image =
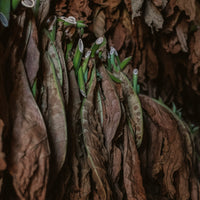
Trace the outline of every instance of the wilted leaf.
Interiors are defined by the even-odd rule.
[[[124,130],[124,144],[123,163],[123,175],[124,185],[126,192],[127,198],[128,200],[137,199],[145,200],[146,199],[145,190],[144,190],[142,178],[140,168],[140,162],[137,150],[134,139],[133,138],[129,128],[128,125],[125,125]]]
[[[25,200],[27,199],[34,200],[36,199],[41,200],[45,200],[46,191],[49,169],[49,155],[50,153],[46,129],[42,116],[30,90],[22,61],[20,59],[19,63],[12,63],[13,82],[13,86],[14,86],[10,95],[10,111],[12,127],[11,142],[11,151],[9,159],[9,171],[13,178],[13,184],[17,194],[21,200]],[[12,56],[12,61],[14,60]]]
[[[189,24],[184,20],[183,20],[177,25],[176,30],[177,36],[181,45],[182,51],[184,52],[188,52],[187,40],[188,38],[188,26]]]
[[[68,107],[69,97],[69,83],[67,70],[65,60],[64,53],[60,45],[58,43],[56,46],[57,51],[61,66],[62,73],[63,79],[62,77],[63,82],[62,86],[62,90],[65,102],[65,106],[66,108]]]
[[[119,51],[124,43],[126,35],[126,31],[120,22],[119,22],[115,28],[112,40],[112,44],[117,51]]]
[[[92,11],[90,7],[89,6],[89,2],[88,0],[84,0],[78,1],[70,0],[68,4],[68,8],[69,12],[68,15],[70,15],[74,17],[78,20],[79,19],[84,20],[85,23],[89,22],[88,21],[88,17],[91,15]]]
[[[138,99],[137,95],[134,91],[131,84],[126,76],[121,72],[117,73],[114,73],[115,76],[121,80],[121,82],[124,98],[124,104],[126,112],[130,121],[132,125],[133,130],[135,135],[136,142],[135,142],[137,147],[141,147],[140,146],[142,142],[143,134],[143,122],[142,111],[139,99]]]
[[[43,79],[40,97],[40,102],[41,111],[43,115],[47,128],[51,151],[52,152],[51,157],[52,168],[51,169],[52,176],[51,177],[52,179],[56,177],[61,169],[64,163],[66,155],[67,149],[67,125],[65,109],[63,96],[61,88],[60,83],[57,78],[55,70],[53,63],[50,58],[49,54],[46,52],[43,56]]]
[[[151,180],[159,180],[158,183],[161,187],[160,189],[164,191],[162,195],[168,194],[171,198],[175,198],[175,196],[178,198],[188,199],[190,195],[189,190],[189,170],[191,166],[191,156],[191,145],[189,136],[187,130],[182,130],[183,126],[177,120],[173,113],[169,112],[169,111],[166,107],[146,96],[140,95],[141,104],[146,114],[145,123],[149,128],[146,133],[147,143],[144,151],[146,151],[143,156],[147,156],[141,158],[143,167],[144,165],[147,170],[148,176]],[[145,187],[149,188],[153,187],[149,185]],[[183,189],[177,189],[181,187]],[[159,175],[164,174],[161,176]]]
[[[159,11],[152,3],[150,0],[147,0],[146,3],[144,16],[146,24],[150,27],[153,28],[157,31],[163,27],[164,20],[163,17]]]
[[[81,111],[81,120],[84,142],[87,153],[88,161],[90,167],[92,171],[92,177],[93,181],[95,184],[95,188],[93,192],[94,199],[110,199],[112,195],[112,194],[107,178],[106,164],[107,158],[105,147],[103,145],[103,135],[101,129],[100,124],[95,113],[93,102],[94,98],[94,92],[96,85],[96,72],[95,68],[93,68],[91,76],[89,83],[87,96],[88,97],[83,100]]]
[[[54,43],[50,41],[48,46],[48,50],[47,50],[51,60],[52,61],[55,68],[55,72],[58,80],[59,80],[61,88],[63,84],[63,77],[62,68],[59,56],[56,48],[54,44],[52,44]]]
[[[137,17],[141,15],[141,11],[143,3],[144,3],[144,0],[131,0],[132,14],[132,18],[133,20],[136,16]]]
[[[98,38],[103,36],[105,32],[105,20],[106,18],[103,10],[98,11],[100,10],[98,9],[97,8],[93,21],[93,31],[96,37]]]
[[[106,71],[105,67],[101,64],[99,67],[99,70],[102,77],[102,87],[103,93],[105,97],[103,100],[103,102],[105,106],[105,111],[103,121],[103,131],[105,135],[105,142],[109,153],[112,147],[112,141],[114,138],[119,125],[120,120],[121,116],[121,110],[119,100],[115,91],[115,89]]]
[[[190,21],[194,20],[195,16],[195,10],[196,12],[195,5],[195,0],[170,0],[166,8],[167,14],[168,17],[172,15],[173,15],[176,5],[182,12],[183,10],[188,17],[189,17]]]
[[[49,12],[50,6],[50,1],[48,0],[42,0],[42,1],[40,0],[40,3],[38,11],[38,21],[40,25],[42,24],[44,20],[47,16]]]

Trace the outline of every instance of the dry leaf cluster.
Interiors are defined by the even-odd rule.
[[[200,196],[199,180],[200,175],[199,148],[199,135],[192,135],[186,123],[164,104],[154,99],[160,96],[168,104],[175,101],[184,108],[186,118],[198,122],[200,106],[196,104],[200,98],[200,80],[199,76],[200,58],[200,22],[199,17],[200,5],[199,1],[191,0],[109,0],[105,1],[101,0],[60,0],[56,1],[40,0],[37,14],[20,4],[16,10],[11,12],[9,28],[5,28],[0,24],[0,177],[0,198],[7,200],[75,200],[79,199],[84,200],[125,200],[166,199],[198,200]],[[83,41],[85,54],[99,37],[105,37],[108,43],[100,49],[102,56],[96,55],[89,60],[85,85],[85,91],[80,90],[74,60],[77,44],[81,36]],[[132,60],[123,71],[108,71],[108,50],[111,46],[117,50],[120,60],[124,60],[127,56],[132,56]],[[67,17],[72,16],[78,21],[87,25],[84,29],[78,29],[74,26],[67,26],[60,22],[57,17]],[[139,72],[138,79],[142,95],[137,95],[131,84],[132,72],[135,67]]]

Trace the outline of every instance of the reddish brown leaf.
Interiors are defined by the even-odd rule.
[[[147,115],[146,115],[146,124],[149,128],[146,136],[150,142],[145,145],[146,151],[146,158],[142,157],[142,166],[146,161],[145,168],[148,169],[148,177],[152,180],[157,180],[160,185],[163,195],[168,195],[172,198],[180,198],[187,199],[190,197],[189,186],[189,176],[190,178],[189,170],[191,167],[191,145],[189,136],[187,130],[182,130],[184,125],[179,122],[178,118],[174,117],[171,111],[155,101],[148,97],[140,94],[140,98],[142,106]],[[144,162],[143,158],[146,160]]]
[[[92,11],[90,7],[89,6],[89,1],[87,0],[82,0],[78,1],[70,0],[68,6],[69,11],[68,15],[70,15],[74,17],[78,20],[80,20],[80,19],[85,21],[85,23],[89,22],[88,19],[89,16],[91,15]]]
[[[92,191],[94,191],[93,196],[94,199],[110,199],[112,195],[112,194],[107,177],[106,165],[107,161],[107,156],[105,148],[103,144],[103,140],[104,140],[100,124],[98,120],[97,113],[95,113],[94,108],[93,102],[94,98],[94,91],[96,87],[96,70],[93,68],[91,76],[89,83],[88,93],[87,94],[87,98],[84,99],[81,110],[81,121],[84,140],[85,145],[87,153],[88,161],[88,163],[91,169],[92,173],[92,177],[94,184],[95,189]]]
[[[171,16],[174,12],[176,5],[182,12],[183,10],[188,17],[189,17],[190,21],[194,20],[195,16],[195,0],[170,0],[166,8],[168,18],[170,16]]]
[[[135,142],[128,126],[129,125],[125,125],[124,130],[124,144],[123,163],[123,176],[124,184],[126,192],[127,198],[128,200],[139,199],[144,200],[146,199],[145,190],[144,190],[142,178],[140,168],[140,162]]]
[[[105,135],[106,144],[109,154],[112,147],[112,143],[117,131],[119,124],[121,116],[121,110],[119,100],[116,93],[113,85],[112,82],[109,77],[104,66],[102,65],[100,65],[99,70],[102,77],[102,86],[103,94],[105,95],[105,99],[103,101],[105,105],[105,112],[103,122],[103,131]]]

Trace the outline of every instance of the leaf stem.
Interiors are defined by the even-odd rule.
[[[133,71],[133,88],[136,93],[137,93],[137,88],[138,74],[138,69],[135,68]]]

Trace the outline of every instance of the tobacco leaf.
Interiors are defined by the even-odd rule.
[[[40,3],[38,11],[38,19],[37,19],[40,25],[41,25],[47,16],[49,12],[50,8],[50,1],[48,0],[43,0],[41,1],[40,2]]]
[[[159,196],[168,196],[173,199],[173,198],[182,199],[187,199],[190,197],[189,184],[191,164],[191,143],[188,131],[184,126],[172,112],[164,106],[149,97],[142,95],[140,95],[141,104],[145,112],[145,123],[149,128],[146,132],[146,143],[141,157],[141,161],[143,170],[147,173],[146,185],[146,189],[150,191],[154,187],[159,188],[159,191],[164,191]],[[148,186],[147,178],[152,181],[158,180],[158,185],[154,184]]]
[[[126,31],[122,24],[119,22],[116,26],[114,30],[113,36],[111,40],[112,40],[112,44],[109,45],[112,46],[118,51],[122,48],[122,46],[124,43],[126,35]]]
[[[92,14],[92,10],[89,6],[89,1],[87,0],[82,0],[78,1],[70,0],[68,6],[68,13],[69,11],[68,15],[70,15],[74,17],[78,20],[84,20],[85,23],[88,23],[89,21],[88,19],[91,14]]]
[[[128,0],[131,1],[132,15],[132,19],[134,19],[136,17],[141,16],[141,11],[144,1],[145,0],[136,0],[138,1],[132,0]]]
[[[174,14],[176,5],[180,10],[185,12],[185,13],[189,18],[190,22],[191,21],[195,19],[195,11],[196,13],[195,4],[195,0],[170,0],[166,7],[166,12],[167,17],[168,17]]]
[[[33,200],[37,199],[40,200],[45,200],[46,191],[49,169],[49,156],[50,152],[46,129],[42,116],[38,107],[33,97],[29,87],[24,68],[23,62],[21,60],[17,64],[14,57],[12,57],[12,62],[13,88],[10,95],[10,102],[9,100],[11,121],[12,130],[10,139],[11,141],[11,146],[8,165],[9,171],[13,178],[13,184],[18,197],[22,200],[28,199]],[[15,53],[12,54],[15,56]]]
[[[103,126],[103,124],[105,119],[104,115],[105,117],[105,111],[106,113],[105,108],[104,99],[103,92],[100,87],[99,85],[97,88],[95,104],[98,115],[99,113],[99,117],[98,117],[102,128]]]
[[[176,29],[177,36],[181,45],[182,51],[184,52],[188,52],[187,40],[188,38],[188,31],[189,25],[186,21],[186,20],[183,19],[177,26]]]
[[[70,199],[86,199],[84,200],[88,199],[91,192],[90,179],[90,169],[87,162],[87,158],[85,150],[83,145],[83,141],[81,135],[80,111],[81,107],[81,98],[78,85],[75,74],[74,69],[70,69],[72,70],[68,72],[69,74],[69,85],[70,93],[68,118],[69,122],[71,125],[69,128],[69,141],[70,149],[71,153],[70,153],[69,157],[71,157],[71,161],[72,175],[69,187],[71,188],[69,190],[70,194]]]
[[[58,80],[59,80],[61,88],[63,84],[63,77],[62,68],[60,60],[57,49],[53,42],[51,40],[48,45],[48,49],[47,50],[51,60],[52,61],[55,68],[55,72]]]
[[[180,10],[176,10],[173,15],[173,16],[166,20],[165,19],[165,24],[163,28],[163,32],[167,33],[168,34],[172,32],[174,32],[174,28],[177,24],[178,21],[181,14],[181,11]]]
[[[117,131],[119,124],[121,116],[121,110],[119,100],[115,91],[115,89],[106,71],[105,67],[101,64],[99,67],[99,71],[102,77],[101,84],[104,96],[103,102],[105,106],[105,112],[103,120],[103,131],[105,135],[105,142],[109,153],[112,147],[112,143]]]
[[[87,156],[85,152],[84,153],[85,149],[84,149],[83,153],[83,157],[82,157],[80,162],[81,170],[81,180],[80,189],[81,187],[80,194],[80,199],[84,200],[88,200],[90,197],[92,190],[92,183],[90,179],[91,170],[89,166],[89,164],[87,160]]]
[[[123,162],[123,175],[124,185],[126,192],[127,198],[128,200],[137,199],[146,199],[145,190],[144,190],[142,178],[140,168],[140,162],[137,150],[134,139],[133,140],[132,134],[128,126],[129,125],[125,125],[124,130],[124,143]]]
[[[178,54],[181,50],[181,44],[179,42],[177,35],[173,34],[169,36],[167,35],[162,37],[162,41],[161,42],[163,47],[166,51],[167,53]]]
[[[69,100],[69,82],[68,78],[67,67],[66,65],[64,53],[62,47],[62,39],[63,35],[61,31],[57,31],[56,43],[55,47],[56,46],[57,51],[61,66],[62,74],[63,78],[62,76],[63,83],[62,85],[63,97],[64,95],[66,109],[67,109]]]
[[[32,18],[29,23],[31,28],[29,38],[26,49],[25,55],[24,64],[26,71],[29,82],[31,87],[33,87],[32,86],[37,75],[37,73],[39,69],[40,53],[38,47],[38,34],[36,24],[34,18]],[[29,34],[29,30],[28,29],[27,34]]]
[[[62,1],[57,1],[56,4],[55,11],[58,16],[64,16],[67,12],[67,4],[66,0],[60,0]]]
[[[148,26],[152,28],[155,28],[156,32],[157,31],[160,29],[162,29],[164,21],[163,17],[159,11],[152,3],[150,0],[147,0],[146,2],[144,16],[145,21]]]
[[[51,150],[51,163],[52,177],[51,175],[52,180],[57,176],[61,169],[65,161],[67,150],[67,125],[65,109],[63,96],[60,84],[57,78],[55,70],[53,63],[50,58],[48,52],[45,52],[42,59],[43,73],[43,79],[42,83],[39,103],[45,122],[47,128],[49,141]]]
[[[92,179],[94,184],[93,187],[94,187],[93,192],[93,199],[110,199],[112,195],[112,193],[107,178],[106,164],[107,160],[106,150],[103,144],[103,140],[104,140],[100,124],[98,121],[97,113],[95,113],[94,108],[93,99],[94,101],[94,91],[96,87],[96,71],[93,67],[91,77],[89,82],[87,96],[83,101],[81,111],[81,122],[83,134],[84,142],[86,149],[88,161],[88,163],[91,169],[92,173]]]
[[[102,10],[98,7],[95,12],[94,14],[93,21],[93,31],[96,37],[98,38],[104,35],[105,31],[105,21],[106,17],[103,10]]]
[[[142,111],[139,99],[138,99],[137,95],[134,91],[132,86],[127,77],[121,72],[118,73],[114,72],[114,74],[117,78],[121,80],[122,90],[123,90],[124,102],[124,106],[126,111],[127,117],[128,115],[128,120],[130,120],[134,132],[134,136],[136,140],[136,146],[139,147],[141,146],[143,135],[143,122]]]
[[[117,147],[117,141],[116,144],[113,145],[113,150],[110,163],[112,164],[112,166],[111,170],[110,175],[112,179],[112,182],[114,186],[114,191],[112,192],[116,194],[115,199],[118,200],[122,200],[123,198],[123,188],[122,190],[120,180],[123,168],[122,169],[123,162],[122,153],[119,147]]]
[[[194,173],[193,176],[192,176],[190,181],[191,183],[191,199],[194,200],[199,199],[200,195],[200,187],[199,180],[195,177]]]

